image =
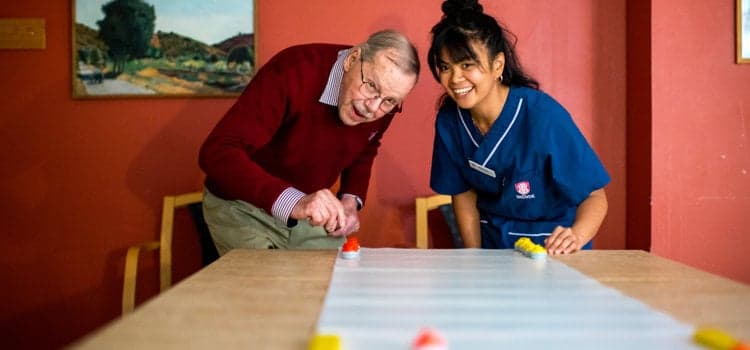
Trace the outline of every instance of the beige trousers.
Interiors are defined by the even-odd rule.
[[[259,249],[338,249],[345,241],[345,237],[331,237],[323,227],[310,225],[307,220],[299,220],[295,227],[290,227],[268,214],[263,210],[241,200],[225,200],[213,195],[209,191],[204,189],[203,209],[204,217],[219,254],[223,255],[232,249],[240,248]]]

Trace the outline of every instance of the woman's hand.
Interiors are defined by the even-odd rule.
[[[557,226],[549,237],[545,241],[545,247],[550,255],[568,254],[579,251],[585,243],[578,235],[576,235],[570,227]]]

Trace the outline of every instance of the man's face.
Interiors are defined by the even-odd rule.
[[[377,53],[372,61],[362,61],[360,48],[353,48],[344,64],[344,73],[339,94],[339,117],[344,124],[350,126],[377,120],[393,110],[399,107],[416,83],[416,75],[405,73],[388,57],[395,56],[394,50],[384,50]]]

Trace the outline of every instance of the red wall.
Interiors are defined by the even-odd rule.
[[[652,233],[652,252],[700,268],[750,283],[750,237],[747,218],[750,213],[750,64],[735,65],[734,1],[713,2],[709,1],[655,1],[652,5],[653,92]]]
[[[129,245],[157,238],[162,195],[199,190],[202,175],[196,164],[197,150],[204,137],[233,101],[229,99],[155,99],[71,100],[71,75],[70,0],[27,0],[0,7],[0,17],[40,17],[46,20],[47,47],[43,50],[0,50],[0,141],[0,191],[4,196],[0,213],[4,226],[0,248],[0,301],[0,348],[57,347],[70,342],[119,315],[124,253]],[[608,190],[611,211],[594,245],[599,248],[625,247],[625,1],[485,1],[487,10],[503,19],[518,36],[522,62],[542,82],[542,86],[569,109],[611,173],[613,181]],[[413,197],[430,193],[428,182],[435,102],[441,91],[426,70],[401,115],[392,125],[376,162],[368,204],[362,216],[361,242],[367,246],[414,246]],[[315,41],[357,43],[372,31],[388,27],[400,29],[416,41],[424,62],[429,29],[441,16],[437,0],[394,1],[262,0],[257,8],[258,50],[260,64],[287,45]],[[667,128],[684,119],[680,109],[709,111],[708,107],[722,108],[723,113],[689,117],[697,119],[673,131],[681,142],[699,125],[721,118],[732,122],[694,131],[726,129],[726,133],[710,138],[718,143],[711,153],[697,151],[724,182],[732,187],[717,186],[694,173],[682,182],[706,190],[701,199],[688,197],[691,208],[708,210],[714,215],[698,226],[713,237],[717,232],[739,234],[739,218],[697,204],[717,204],[720,197],[731,200],[722,208],[747,206],[747,180],[743,192],[736,188],[746,176],[738,168],[747,163],[741,119],[726,106],[715,106],[719,90],[724,97],[737,87],[713,83],[709,89],[697,89],[717,75],[700,73],[717,62],[717,50],[711,55],[690,54],[690,65],[664,54],[662,65],[679,67],[692,74],[676,75],[682,82],[667,86],[675,91],[687,85],[694,96],[662,92],[659,96],[666,113],[677,116]],[[176,237],[176,278],[183,277],[198,268],[197,244],[191,233],[178,230]],[[157,282],[153,256],[146,260],[139,291],[142,299],[155,293]],[[696,171],[685,155],[665,163],[674,169]],[[704,216],[686,210],[669,214],[670,221],[676,226],[680,215]],[[666,183],[655,200],[666,202],[673,187]],[[723,60],[722,75],[736,75],[738,69]],[[738,111],[741,99],[736,95],[726,100]],[[727,35],[718,30],[704,33],[705,39]],[[684,234],[686,226],[660,231]],[[707,40],[693,42],[701,53]],[[680,30],[693,31],[680,22],[673,22]],[[716,226],[720,218],[737,224]],[[690,253],[673,255],[684,260]],[[663,103],[674,97],[680,103]],[[670,142],[661,139],[660,150]]]

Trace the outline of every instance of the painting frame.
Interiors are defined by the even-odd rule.
[[[200,0],[130,0],[72,0],[71,22],[71,78],[73,99],[166,98],[234,98],[240,95],[255,73],[257,61],[257,0],[225,0],[217,3]]]
[[[736,0],[736,64],[750,64],[750,0]]]

